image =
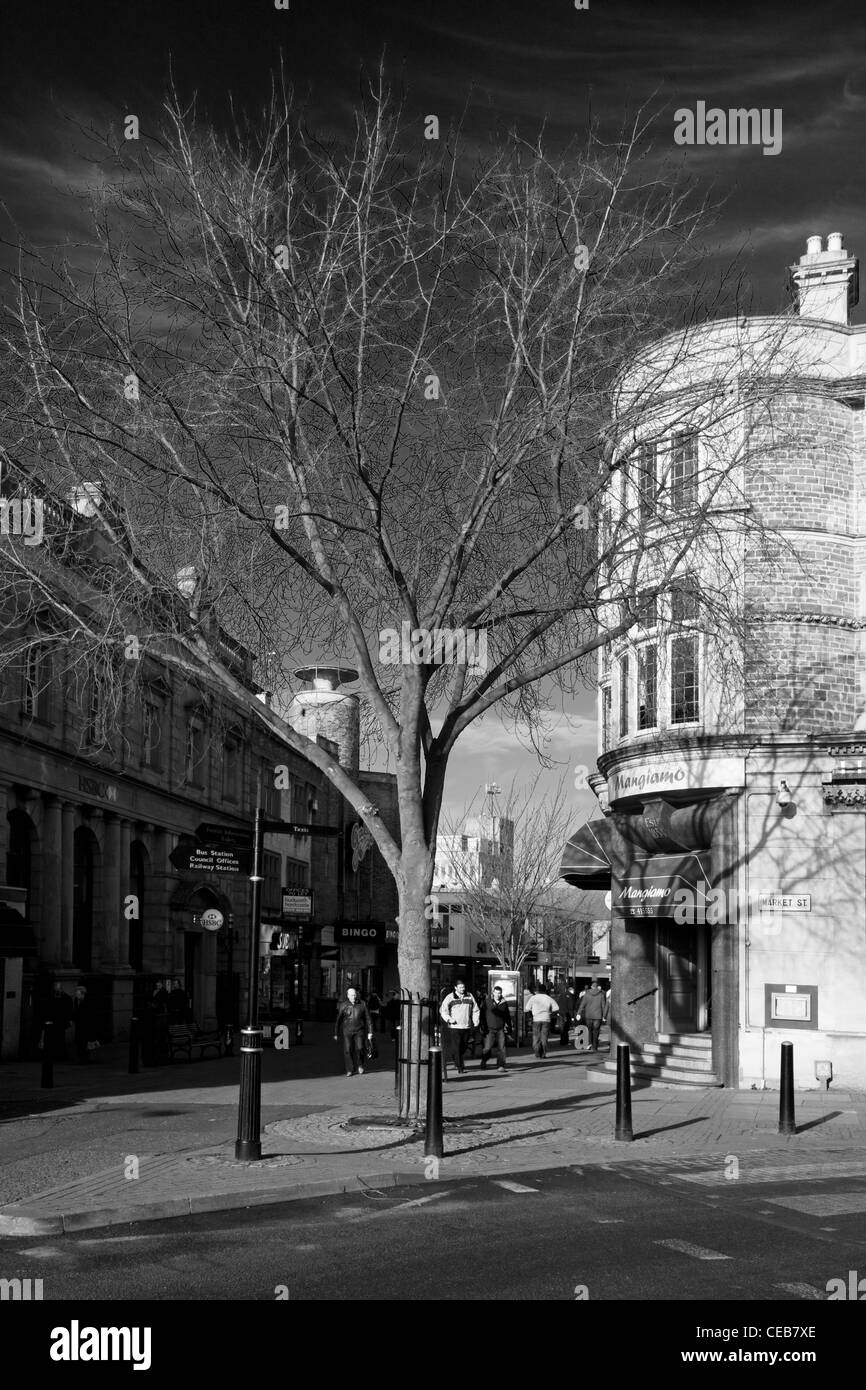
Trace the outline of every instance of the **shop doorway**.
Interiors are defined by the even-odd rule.
[[[710,933],[706,927],[686,927],[659,922],[657,929],[657,964],[659,987],[659,1032],[673,1035],[708,1031],[711,1027],[710,986],[712,973]]]

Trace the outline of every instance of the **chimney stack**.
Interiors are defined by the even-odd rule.
[[[810,236],[807,240],[807,249],[798,264],[790,268],[790,284],[795,297],[800,317],[846,325],[850,325],[852,308],[859,302],[859,261],[843,249],[841,233],[831,233],[827,238],[827,249],[823,250],[821,236]]]

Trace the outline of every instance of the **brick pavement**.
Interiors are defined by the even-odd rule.
[[[445,1157],[439,1164],[423,1158],[423,1135],[409,1126],[394,1127],[393,1079],[384,1057],[380,1069],[353,1079],[328,1074],[334,1061],[329,1051],[311,1048],[268,1060],[262,1098],[268,1122],[263,1133],[263,1160],[259,1163],[237,1163],[232,1141],[191,1153],[136,1154],[138,1176],[130,1176],[122,1164],[0,1208],[0,1234],[51,1234],[84,1228],[271,1203],[338,1192],[455,1177],[499,1175],[542,1168],[662,1160],[674,1168],[693,1167],[711,1183],[731,1156],[737,1156],[742,1176],[758,1182],[761,1165],[819,1175],[866,1173],[866,1096],[822,1090],[796,1094],[798,1134],[785,1138],[777,1134],[779,1093],[635,1087],[632,1100],[634,1143],[614,1141],[615,1095],[613,1087],[586,1079],[587,1058],[555,1049],[547,1061],[537,1063],[527,1052],[513,1055],[509,1076],[471,1069],[444,1087]],[[161,1073],[129,1078],[134,1088],[126,1090],[121,1073],[103,1075],[102,1094],[76,1102],[83,1108],[127,1103],[132,1095],[139,1106],[165,1104],[169,1083],[172,1103],[232,1106],[237,1100],[236,1068],[230,1058],[222,1064],[194,1064],[163,1078]],[[291,1118],[278,1118],[281,1106]]]

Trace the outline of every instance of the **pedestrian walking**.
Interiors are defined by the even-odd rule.
[[[529,1002],[529,1012],[532,1016],[533,1036],[533,1050],[537,1059],[546,1058],[548,1037],[552,1019],[559,1011],[556,1001],[539,985]]]
[[[506,1052],[505,1054],[506,1037],[513,1037],[510,1010],[504,998],[502,986],[495,986],[491,998],[487,1000],[485,1012],[485,1037],[481,1060],[480,1069],[486,1069],[487,1063],[495,1049],[497,1060],[497,1071],[507,1072]]]
[[[396,990],[391,988],[381,1014],[383,1031],[388,1027],[392,1041],[396,1041],[396,1032],[400,1022],[400,1004]]]
[[[346,1075],[350,1077],[356,1074],[364,1074],[364,1065],[367,1041],[372,1041],[373,1034],[371,1017],[367,1006],[360,998],[356,989],[350,987],[346,993],[346,1001],[339,1007],[335,1025],[334,1042],[338,1041],[341,1033],[346,1071]]]
[[[602,1023],[606,1021],[608,1012],[607,997],[597,978],[593,978],[590,987],[579,1002],[578,1011],[579,1022],[583,1023],[588,1027],[590,1038],[590,1050],[597,1051],[600,1032]]]
[[[572,1020],[571,996],[568,990],[563,986],[554,997],[559,1010],[558,1019],[560,1034],[560,1047],[568,1047],[569,1031]]]
[[[380,997],[376,991],[372,990],[369,994],[366,1001],[367,1007],[371,1018],[372,1028],[375,1033],[379,1028],[382,1003]]]
[[[175,979],[172,983],[172,987],[168,996],[167,1005],[171,1025],[187,1024],[192,1024],[192,1010],[189,995],[179,980]]]
[[[529,1038],[532,1021],[532,1016],[529,1010],[529,1005],[534,993],[534,986],[528,986],[524,988],[523,997],[523,1031],[525,1041]]]
[[[73,1000],[63,989],[61,983],[54,981],[51,1002],[46,1011],[44,1022],[50,1020],[53,1025],[51,1037],[53,1057],[55,1061],[66,1061],[67,1055],[66,1032],[73,1021]]]
[[[440,1015],[447,1026],[447,1057],[454,1062],[459,1074],[465,1073],[464,1059],[471,1031],[480,1023],[480,1010],[473,996],[467,993],[464,981],[455,982],[453,991],[446,996],[440,1007]]]
[[[75,988],[73,1007],[74,1040],[78,1059],[80,1063],[89,1063],[91,1059],[89,1044],[93,1041],[93,1016],[92,1007],[88,999],[86,986],[80,985]]]

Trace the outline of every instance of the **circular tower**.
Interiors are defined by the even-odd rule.
[[[339,687],[358,680],[358,672],[351,668],[332,666],[315,666],[296,670],[295,676],[305,683],[305,688],[292,697],[286,715],[287,722],[298,732],[314,741],[319,735],[326,738],[338,745],[340,765],[352,774],[357,774],[359,768],[360,712],[358,695],[341,693]]]

